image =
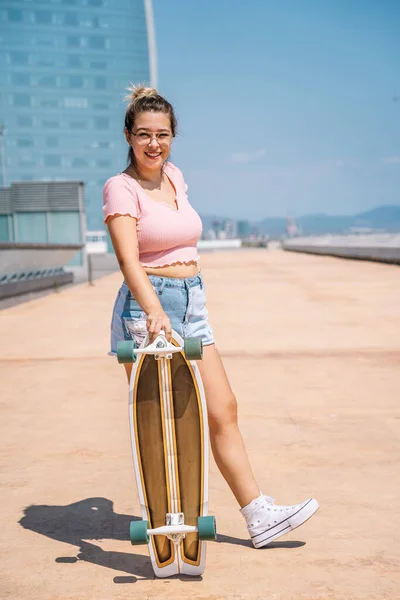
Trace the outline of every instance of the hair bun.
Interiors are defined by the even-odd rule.
[[[158,96],[158,93],[156,89],[151,87],[146,86],[142,84],[135,85],[131,83],[127,90],[129,93],[125,98],[126,101],[133,102],[141,98],[154,96]]]

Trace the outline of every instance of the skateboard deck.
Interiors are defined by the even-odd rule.
[[[210,534],[210,520],[214,517],[208,517],[208,426],[204,391],[198,367],[195,361],[187,360],[184,350],[184,340],[174,331],[171,343],[166,342],[165,335],[161,335],[149,346],[147,337],[136,352],[136,358],[131,373],[129,391],[129,417],[134,468],[143,521],[131,523],[131,540],[132,544],[144,542],[135,540],[136,532],[144,522],[142,529],[146,538],[155,576],[166,577],[177,574],[200,575],[205,570],[206,544],[200,528],[201,523],[208,525],[208,539],[215,539],[215,520],[214,525],[214,538]],[[164,345],[174,349],[168,355],[161,347],[160,354],[147,352]]]

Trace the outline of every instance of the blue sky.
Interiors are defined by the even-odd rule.
[[[251,219],[309,213],[352,214],[383,204],[400,204],[400,2],[396,0],[250,0],[246,2],[229,0],[153,0],[157,41],[158,71],[158,90],[174,105],[178,117],[180,134],[174,144],[172,159],[183,171],[189,186],[189,200],[200,213]]]

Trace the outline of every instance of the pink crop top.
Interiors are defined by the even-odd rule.
[[[202,223],[198,214],[189,203],[186,192],[187,188],[181,171],[169,161],[163,166],[176,191],[177,210],[163,202],[158,202],[150,197],[134,178],[124,173],[120,173],[107,180],[103,189],[103,210],[106,222],[108,217],[115,214],[128,215],[136,219],[136,224],[139,248],[139,259],[143,267],[154,267],[169,266],[176,263],[186,263],[198,260],[197,243],[202,233]]]

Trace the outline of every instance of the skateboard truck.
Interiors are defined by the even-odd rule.
[[[187,533],[193,533],[198,531],[198,527],[185,525],[184,520],[184,513],[167,513],[166,518],[166,525],[162,527],[157,528],[148,530],[148,534],[153,535],[162,534],[175,543],[180,543],[181,540],[185,538]]]
[[[166,525],[151,529],[147,529],[148,521],[133,521],[130,525],[130,538],[133,545],[148,543],[150,536],[159,535],[164,535],[175,544],[179,544],[181,540],[185,538],[187,533],[198,533],[200,540],[216,540],[216,534],[215,518],[212,516],[201,516],[197,518],[197,526],[193,526],[185,525],[184,520],[184,513],[167,513],[166,518]]]
[[[147,336],[144,347],[136,348],[134,340],[126,340],[118,342],[117,349],[117,358],[119,363],[130,363],[135,362],[138,355],[154,355],[155,360],[168,359],[172,359],[172,355],[175,353],[183,352],[185,356],[186,360],[201,360],[203,352],[202,342],[201,338],[185,338],[183,347],[174,345],[166,340],[165,333],[162,329],[152,343],[148,344],[149,336]]]
[[[165,332],[162,330],[153,343],[146,347],[147,354],[149,349],[154,349],[152,347],[162,353],[154,354],[155,360],[161,360],[161,358],[172,359],[173,353],[177,351],[177,347],[168,342],[165,337]],[[170,351],[166,353],[167,349]]]

